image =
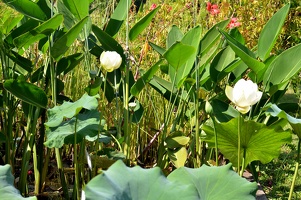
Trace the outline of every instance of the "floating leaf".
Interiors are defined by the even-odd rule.
[[[193,169],[184,167],[174,170],[167,178],[168,180],[176,182],[180,182],[186,184],[191,184],[195,186],[199,195],[197,199],[204,200],[219,200],[223,199],[228,200],[255,200],[254,194],[257,189],[257,183],[252,183],[241,177],[230,168],[232,168],[231,163],[227,165],[218,167],[211,167],[204,165],[200,168]],[[179,193],[183,191],[182,189]]]
[[[232,170],[231,169],[231,164],[220,167],[210,167],[203,165],[201,168],[191,169],[184,167],[175,170],[166,178],[158,167],[147,169],[143,169],[138,166],[132,168],[126,167],[124,163],[120,160],[118,160],[106,171],[92,179],[84,188],[85,195],[87,200],[92,199],[139,200],[139,199],[150,200],[163,200],[167,199],[182,200],[200,199],[221,200],[219,199],[248,200],[255,199],[254,194],[257,188],[257,183],[252,183],[241,177]]]
[[[10,165],[6,165],[2,166],[0,164],[0,187],[1,199],[4,200],[14,199],[15,200],[35,200],[38,198],[34,197],[30,197],[26,198],[22,197],[19,191],[15,188],[14,183],[14,178],[12,174],[12,170]]]
[[[141,199],[148,200],[164,200],[168,199],[181,200],[185,200],[198,199],[197,193],[195,189],[192,185],[184,185],[179,182],[172,182],[166,179],[162,172],[158,167],[150,169],[143,169],[138,166],[131,168],[126,167],[122,161],[118,160],[106,171],[94,178],[86,185],[84,190],[85,194],[87,200],[92,199],[104,199],[127,200],[137,200]]]

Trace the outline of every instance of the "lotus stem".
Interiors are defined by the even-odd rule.
[[[298,143],[297,156],[297,160],[295,166],[295,170],[291,186],[289,194],[289,196],[288,200],[291,200],[292,198],[293,193],[296,179],[298,174],[299,163],[300,157],[300,146],[301,142],[300,137]]]
[[[237,165],[237,171],[239,174],[240,170],[240,163],[241,161],[240,162],[241,147],[240,149],[241,145],[241,114],[239,114],[238,119],[238,150],[237,154],[238,152]]]

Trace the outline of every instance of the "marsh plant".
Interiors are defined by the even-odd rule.
[[[18,1],[2,0],[6,5],[12,8],[4,12],[1,33],[1,63],[3,83],[1,101],[1,139],[4,149],[3,153],[5,166],[1,167],[0,191],[4,198],[24,198],[29,195],[28,184],[29,169],[34,175],[34,186],[33,199],[44,191],[50,162],[55,162],[57,175],[64,199],[203,199],[254,199],[258,184],[247,181],[242,176],[245,170],[251,171],[256,181],[258,177],[258,165],[268,163],[278,157],[282,146],[291,142],[292,133],[300,135],[300,120],[289,115],[287,108],[300,108],[298,102],[286,107],[280,103],[287,91],[293,77],[301,71],[301,48],[298,44],[277,54],[273,50],[290,10],[290,4],[284,5],[268,20],[261,31],[255,48],[250,50],[238,28],[241,24],[236,17],[229,16],[225,19],[217,21],[207,30],[196,21],[203,16],[210,22],[217,20],[222,13],[218,5],[210,2],[199,7],[197,1],[184,5],[194,17],[194,21],[185,32],[178,25],[171,25],[163,43],[149,36],[155,27],[154,22],[161,11],[171,13],[175,9],[165,4],[154,4],[148,9],[142,6],[136,10],[129,0],[106,2],[83,0],[32,1],[28,0]],[[72,99],[65,94],[66,77],[82,67],[85,74],[78,78],[82,89],[80,98]],[[152,62],[145,68],[138,67],[149,51],[153,52]],[[300,141],[299,142],[296,169],[289,196],[291,200],[299,164]],[[93,16],[95,12],[105,15],[103,23],[93,23]],[[140,58],[137,65],[133,49],[138,42],[141,46]],[[12,174],[17,175],[16,169],[20,169],[19,180],[14,188]],[[71,162],[71,176],[64,166],[66,160]],[[21,117],[26,123],[13,127]],[[21,164],[16,168],[17,156],[22,156]],[[13,18],[8,18],[10,12],[14,12]],[[36,54],[28,55],[35,48]]]

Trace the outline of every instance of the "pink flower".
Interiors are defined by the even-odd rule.
[[[207,8],[206,8],[208,12],[212,15],[217,15],[221,12],[220,11],[218,7],[217,4],[212,4],[209,2],[207,2]]]
[[[234,17],[232,19],[231,17],[230,23],[226,26],[230,29],[232,29],[241,25],[240,21],[239,23],[238,20],[238,19]]]
[[[153,4],[152,4],[149,10],[151,11],[155,9],[157,6],[155,3]]]

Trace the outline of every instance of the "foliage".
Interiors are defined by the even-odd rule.
[[[3,0],[0,4],[0,53],[3,84],[0,97],[1,125],[1,137],[4,143],[0,149],[5,158],[4,162],[14,166],[13,171],[20,167],[21,171],[17,187],[23,196],[28,196],[27,172],[29,168],[33,168],[35,195],[43,192],[50,160],[54,157],[64,198],[69,199],[68,185],[74,185],[72,199],[80,199],[79,190],[96,175],[99,167],[111,165],[117,157],[122,158],[127,165],[158,166],[168,175],[167,179],[157,172],[163,181],[176,184],[168,178],[191,173],[187,167],[199,168],[202,164],[221,165],[220,153],[232,162],[235,170],[241,175],[245,168],[250,168],[255,178],[261,165],[277,158],[282,145],[290,143],[291,131],[299,136],[298,121],[300,94],[300,83],[298,76],[301,68],[300,55],[298,14],[300,5],[296,2],[278,1],[274,3],[266,1],[228,1],[195,4],[184,2],[148,2],[136,10],[128,0],[115,1],[85,0],[32,1],[28,0],[13,1]],[[242,116],[225,96],[225,88],[237,83],[241,79],[250,79],[263,94],[261,99]],[[107,51],[116,51],[122,58],[120,68],[108,72],[100,67],[100,55]],[[288,106],[283,104],[292,84],[296,96]],[[69,157],[73,157],[72,162],[74,173],[65,173],[64,163]],[[187,181],[179,180],[175,187],[185,184],[200,177],[188,177]],[[140,181],[144,179],[144,171],[136,166],[133,173],[141,173]],[[233,178],[233,185],[244,179]],[[226,165],[222,167],[228,173],[230,165]],[[118,162],[121,169],[131,171],[123,166]],[[210,176],[210,180],[215,184],[217,180]],[[17,163],[17,158],[22,158],[22,164]],[[204,165],[200,170],[209,171]],[[222,173],[218,178],[228,176]],[[291,127],[285,127],[284,123],[288,123]],[[297,176],[293,176],[293,186]],[[112,157],[108,151],[117,155]],[[297,116],[292,118],[289,114]]]
[[[86,185],[84,190],[86,199],[102,198],[103,199],[171,199],[219,199],[223,198],[230,199],[254,199],[252,193],[256,190],[257,185],[240,178],[236,173],[231,170],[231,164],[220,167],[209,167],[205,165],[198,169],[180,168],[174,171],[170,174],[166,178],[158,167],[150,169],[143,169],[137,166],[133,168],[126,167],[123,162],[117,161],[106,171],[94,178]],[[217,193],[214,188],[220,188]],[[123,177],[119,175],[123,173]],[[227,192],[231,190],[231,194]]]

